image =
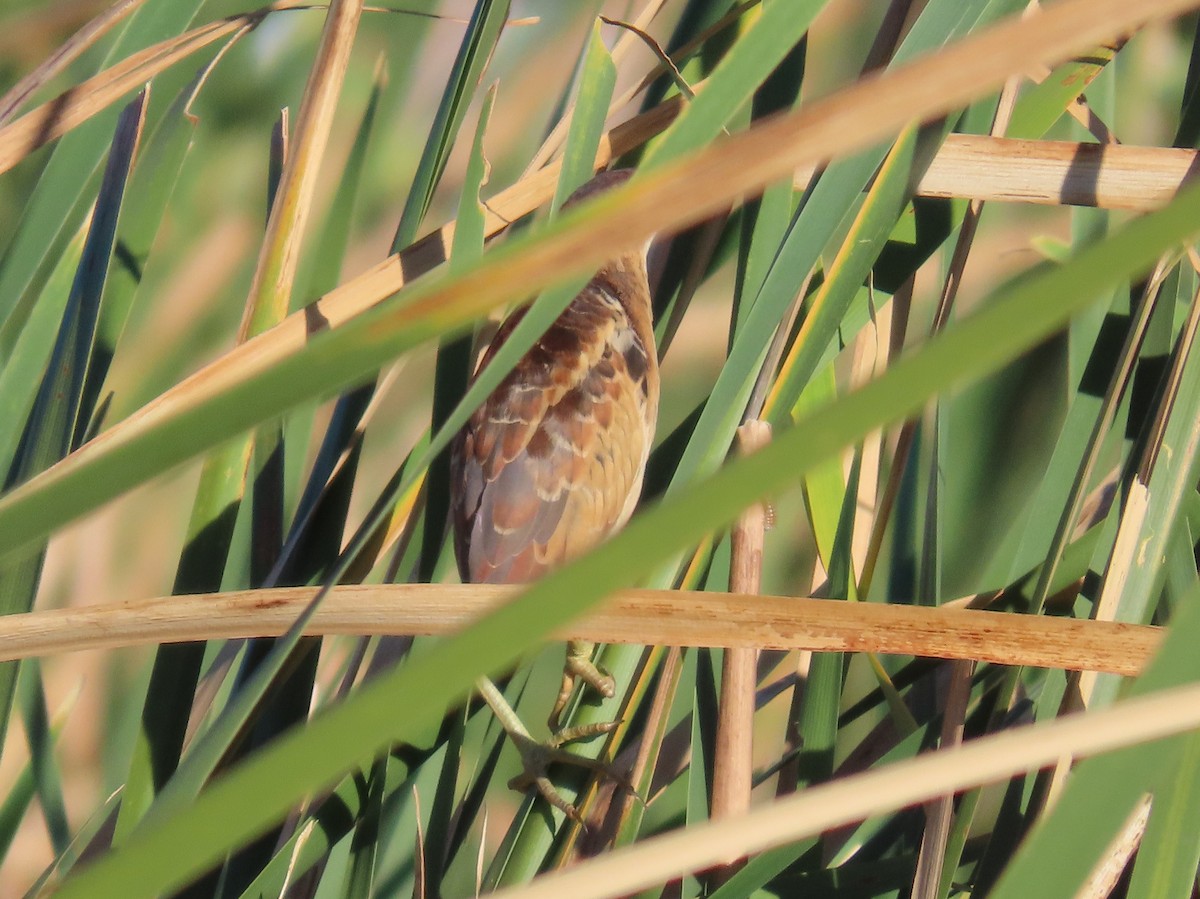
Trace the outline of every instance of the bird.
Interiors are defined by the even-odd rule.
[[[456,558],[463,583],[516,584],[530,582],[589,550],[625,524],[637,504],[656,427],[660,382],[647,263],[648,243],[607,260],[461,428],[451,446],[451,516]],[[575,640],[568,644],[563,683],[548,722],[553,735],[545,744],[534,740],[493,683],[482,677],[476,686],[520,752],[524,772],[509,784],[520,791],[531,787],[570,817],[581,821],[577,810],[558,793],[545,772],[555,760],[606,771],[606,767],[561,748],[584,733],[559,730],[558,720],[578,678],[608,698],[615,694],[615,681],[592,662],[593,644]],[[568,197],[564,210],[627,182],[633,170],[619,169],[597,174]],[[474,376],[486,368],[527,311],[527,306],[516,309],[504,320],[481,359]],[[589,729],[586,736],[613,729],[614,723]]]

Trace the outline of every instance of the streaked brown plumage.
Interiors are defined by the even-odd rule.
[[[644,255],[630,254],[613,260],[600,270],[473,415],[454,442],[452,454],[452,502],[456,552],[463,581],[475,583],[509,583],[529,581],[596,544],[628,519],[638,498],[657,415],[659,383]],[[525,313],[520,308],[502,324],[479,366],[487,365]],[[626,171],[600,174],[572,197],[572,201],[626,179]]]
[[[529,581],[589,549],[625,523],[636,505],[656,425],[659,382],[645,254],[643,249],[612,259],[602,267],[476,412],[455,439],[452,449],[451,505],[457,561],[465,583],[515,583]],[[613,685],[586,660],[590,646],[574,646],[569,654],[568,676],[579,675],[610,696]],[[599,174],[572,195],[570,205],[625,181],[632,172],[616,171]],[[525,313],[520,308],[503,323],[479,365],[482,371]],[[538,785],[544,796],[569,810]]]

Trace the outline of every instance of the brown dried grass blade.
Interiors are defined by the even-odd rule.
[[[277,324],[286,314],[300,256],[300,247],[311,208],[322,161],[345,76],[362,8],[361,0],[332,0],[321,39],[303,97],[296,127],[275,197],[238,337],[241,342]]]
[[[147,48],[132,55],[32,110],[0,130],[0,173],[10,169],[35,150],[60,137],[139,87],[161,71],[212,44],[255,25],[270,12],[307,5],[294,0],[281,0],[256,11],[212,22]]]
[[[87,23],[69,39],[57,47],[46,60],[18,81],[0,100],[0,124],[7,122],[20,106],[37,90],[61,72],[114,26],[140,6],[146,0],[121,0]]]

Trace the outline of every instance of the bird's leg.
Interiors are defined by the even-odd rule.
[[[548,719],[548,726],[561,744],[574,740],[609,732],[615,729],[617,722],[606,722],[565,729],[560,728],[559,720],[572,694],[576,680],[582,680],[607,699],[615,696],[615,680],[609,675],[601,671],[591,660],[596,645],[589,641],[569,641],[563,671],[563,679],[557,699]]]
[[[584,823],[577,809],[560,794],[549,779],[547,772],[551,763],[560,762],[611,776],[623,783],[628,783],[606,763],[574,754],[562,748],[566,743],[592,734],[588,733],[557,733],[544,743],[537,742],[529,733],[512,707],[490,679],[481,676],[476,682],[476,687],[519,752],[524,772],[508,782],[511,789],[523,791],[533,786],[545,800],[579,823]],[[602,729],[592,733],[606,732]]]

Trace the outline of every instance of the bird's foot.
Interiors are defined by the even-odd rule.
[[[523,792],[532,786],[549,803],[577,822],[584,823],[578,809],[561,795],[548,777],[548,768],[555,763],[562,763],[602,774],[633,790],[632,785],[626,775],[608,763],[573,753],[562,747],[572,742],[611,732],[620,722],[604,722],[556,730],[546,742],[539,742],[532,737],[497,687],[487,677],[477,680],[477,687],[520,754],[523,771],[509,782],[509,787]]]
[[[611,778],[629,789],[633,789],[626,775],[608,763],[576,754],[563,748],[567,743],[612,731],[619,722],[606,722],[561,730],[545,742],[539,742],[526,735],[510,732],[509,736],[520,753],[523,771],[508,782],[511,789],[524,791],[532,787],[549,803],[580,824],[585,823],[576,806],[564,798],[548,777],[550,764],[559,763],[576,767]]]
[[[572,695],[576,681],[581,680],[605,698],[612,698],[615,694],[615,681],[611,675],[601,671],[591,659],[595,645],[589,642],[573,641],[568,644],[561,687],[547,722],[551,732],[557,735],[569,732],[573,735],[560,741],[564,743],[601,733],[610,732],[615,726],[614,721],[601,725],[587,725],[583,728],[604,728],[585,732],[580,728],[570,728],[565,731],[560,727],[560,719]]]

